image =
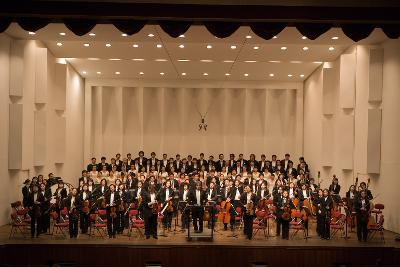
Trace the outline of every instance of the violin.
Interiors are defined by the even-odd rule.
[[[83,205],[82,212],[86,214],[88,214],[90,210],[89,204],[89,200],[85,200],[83,203]]]
[[[167,205],[167,211],[168,213],[172,213],[174,211],[173,202],[171,198],[167,203],[168,207]]]
[[[116,211],[116,207],[115,206],[111,206],[110,209],[110,217],[112,218],[116,218],[117,216]]]
[[[253,216],[254,214],[254,204],[255,203],[251,202],[247,204],[246,205],[246,215]]]

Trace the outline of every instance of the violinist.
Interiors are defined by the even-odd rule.
[[[296,208],[295,207],[293,203],[289,197],[289,193],[285,190],[282,194],[282,197],[280,197],[274,198],[274,203],[276,207],[277,229],[277,236],[280,236],[281,229],[282,227],[282,239],[284,239],[288,240],[289,238],[289,225],[291,210]],[[279,189],[282,190],[282,188]]]
[[[354,202],[357,197],[357,192],[355,186],[356,185],[351,185],[346,193],[346,198],[347,204],[349,211],[353,211],[354,207]]]
[[[26,179],[23,184],[24,184],[23,188],[22,189],[23,203],[23,207],[27,207],[28,203],[28,198],[31,191],[30,180],[28,179]]]
[[[127,206],[128,201],[129,203],[129,197],[128,193],[125,189],[125,185],[121,183],[122,184],[119,184],[117,193],[119,194],[119,199],[120,199],[118,208],[117,209],[117,232],[118,234],[122,234],[125,227],[125,213]]]
[[[64,205],[67,209],[68,210],[69,222],[69,230],[70,238],[76,238],[78,234],[78,228],[79,214],[78,210],[79,202],[78,192],[76,188],[73,188],[70,195],[67,198]]]
[[[370,207],[370,202],[368,198],[366,190],[362,190],[359,195],[359,196],[355,201],[354,206],[355,212],[356,210],[357,222],[357,233],[358,241],[362,241],[366,242],[367,241],[368,231],[367,225],[368,223]]]
[[[313,204],[316,208],[316,216],[317,222],[316,231],[318,235],[318,236],[322,238],[322,231],[324,227],[323,225],[324,223],[325,214],[321,213],[323,212],[322,208],[323,190],[319,188],[317,197],[314,198],[313,203]]]
[[[45,179],[43,184],[42,182],[40,185],[40,193],[43,195],[44,199],[42,207],[41,226],[42,233],[46,233],[50,228],[50,206],[51,194],[51,190],[48,186],[47,188],[45,183],[46,181]]]
[[[79,203],[80,209],[80,225],[81,233],[85,235],[88,231],[89,223],[90,223],[89,218],[90,208],[89,206],[91,198],[91,193],[88,189],[88,185],[84,184],[82,188],[82,192],[79,194],[77,203]]]
[[[120,199],[119,198],[119,194],[115,192],[115,186],[116,185],[112,184],[109,187],[109,191],[106,193],[105,198],[106,203],[107,221],[107,227],[109,238],[116,238],[117,222],[116,218],[117,214],[116,213],[117,205]]]
[[[155,189],[153,185],[150,185],[148,193],[146,190],[142,189],[140,194],[141,198],[142,205],[141,206],[142,212],[144,219],[145,229],[145,233],[146,239],[149,239],[152,235],[154,239],[158,239],[157,234],[157,227],[158,207],[158,203],[157,201]]]
[[[186,182],[181,183],[182,186],[183,184],[182,190],[180,190],[179,195],[179,201],[184,204],[179,207],[182,215],[181,218],[182,226],[182,230],[187,229],[189,224],[190,210],[186,208],[189,198],[189,184]]]
[[[320,203],[321,203],[321,208],[322,222],[321,227],[322,225],[321,232],[321,238],[324,239],[329,240],[330,238],[330,227],[331,215],[331,211],[333,207],[333,201],[329,193],[328,189],[324,189],[323,192],[323,196]]]
[[[265,181],[264,180],[261,184],[260,188],[257,193],[257,201],[259,201],[263,199],[268,199],[270,195],[269,196],[269,191],[267,187],[267,185]]]
[[[163,223],[164,231],[168,229],[168,233],[169,232],[171,231],[171,227],[174,208],[173,205],[174,192],[171,187],[171,182],[172,181],[168,180],[165,183],[165,187],[160,189],[158,196],[158,201],[163,204],[161,204],[161,207],[163,211],[164,209],[163,216],[164,214]]]
[[[365,182],[361,182],[360,185],[360,190],[361,188],[360,192],[361,191],[365,190],[366,192],[366,197],[368,200],[372,200],[373,198],[373,196],[371,192],[368,188],[368,186]],[[369,185],[369,180],[368,183]]]
[[[213,182],[210,182],[209,186],[206,190],[206,195],[207,199],[206,203],[209,205],[211,205],[208,209],[209,214],[214,214],[213,209],[218,197],[218,190],[216,189],[215,182],[211,181]],[[214,221],[212,217],[213,216],[209,216],[208,223],[209,228],[214,227]]]
[[[255,210],[256,196],[251,190],[250,186],[246,185],[248,186],[245,186],[244,192],[241,196],[241,203],[243,207],[243,215],[244,229],[244,233],[249,240],[253,239],[252,238],[253,230],[253,222]]]
[[[41,209],[42,205],[44,202],[44,196],[39,191],[38,185],[34,184],[32,187],[32,192],[29,194],[28,199],[27,206],[29,210],[29,214],[31,218],[31,235],[32,239],[35,235],[36,232],[36,237],[40,237],[39,236],[41,232]]]
[[[202,187],[201,182],[197,182],[194,190],[189,191],[189,201],[192,206],[193,204],[192,210],[192,214],[194,230],[197,234],[203,232],[203,217],[204,211],[203,206],[206,201],[207,196],[206,198],[205,192],[200,188]]]

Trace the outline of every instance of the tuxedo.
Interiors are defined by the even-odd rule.
[[[281,168],[285,171],[286,171],[289,165],[289,163],[293,163],[292,164],[294,163],[290,160],[284,160],[286,159],[282,160],[281,161]]]
[[[225,161],[223,160],[218,160],[215,164],[215,168],[217,172],[221,172],[223,167],[225,166]]]
[[[120,172],[122,169],[122,167],[123,161],[119,160],[116,160],[115,163],[116,167],[117,166],[116,170]]]
[[[198,190],[194,189],[190,191],[189,196],[189,203],[192,205],[196,205],[192,207],[192,214],[194,230],[197,231],[199,230],[200,232],[203,231],[203,218],[204,210],[202,206],[203,205],[205,204],[207,197],[204,191],[202,190]]]
[[[268,199],[269,197],[269,192],[268,188],[266,188],[262,191],[261,187],[257,192],[257,197],[258,201],[264,198]]]
[[[150,166],[157,166],[158,160],[157,158],[152,158],[152,157],[147,160],[150,161]]]
[[[218,193],[217,195],[218,190],[214,187],[213,189],[209,188],[207,188],[205,193],[207,198],[207,200],[214,201],[218,200],[217,199],[217,197]]]
[[[253,231],[253,225],[254,212],[256,204],[256,195],[253,193],[247,194],[245,191],[241,196],[240,200],[242,205],[243,205],[243,215],[244,233],[250,241],[252,239]],[[252,212],[253,214],[250,214],[251,210],[247,210],[247,204],[249,203],[253,203]]]
[[[106,211],[107,213],[107,228],[109,237],[113,236],[113,238],[116,234],[117,228],[117,219],[112,217],[111,216],[111,206],[116,206],[118,205],[120,200],[120,196],[118,192],[114,191],[116,192],[111,193],[109,190],[105,196],[105,199],[107,207]],[[112,199],[113,196],[113,201],[111,201]]]
[[[153,202],[151,200],[151,194],[145,190],[142,189],[140,195],[142,199],[142,206],[141,208],[144,219],[145,225],[145,233],[146,237],[150,237],[151,234],[153,237],[157,237],[157,219],[158,215],[153,213],[152,209],[153,208],[149,207],[149,203]],[[155,195],[154,200],[155,201],[157,201]]]
[[[103,166],[106,166],[107,171],[109,168],[109,164],[105,162],[105,163],[100,162],[100,163],[97,164],[97,171],[102,171],[103,170]]]
[[[147,164],[147,158],[144,157],[140,158],[142,157],[139,157],[135,158],[135,161],[138,161],[138,164],[141,166],[146,166]]]
[[[199,159],[198,161],[198,165],[201,166],[199,168],[204,165],[207,170],[208,164],[208,163],[204,158],[203,160]]]
[[[135,163],[134,159],[127,159],[127,165],[129,166],[134,165],[134,161]]]
[[[247,166],[247,161],[244,159],[240,159],[242,160],[237,160],[236,163],[237,166],[237,163],[240,163],[240,165],[243,169],[244,166]]]
[[[44,196],[41,192],[36,192],[38,193],[31,192],[28,197],[27,206],[30,210],[29,209],[29,214],[31,218],[31,234],[32,238],[36,232],[36,236],[39,236],[42,230],[42,224],[41,213],[42,205],[43,205],[45,201],[45,197]],[[35,203],[35,201],[37,202],[39,203]]]
[[[265,169],[267,169],[267,161],[259,161],[258,164],[258,168],[260,172],[264,172]]]
[[[173,164],[173,166],[176,171],[176,172],[180,172],[183,165],[182,161],[180,159],[179,161],[175,160]]]

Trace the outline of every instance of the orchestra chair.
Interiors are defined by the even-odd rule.
[[[162,222],[163,222],[164,216],[164,215],[160,213],[162,212],[158,212],[157,217],[158,223],[158,227],[162,229],[164,226]]]
[[[100,209],[99,211],[98,209],[98,214],[102,221],[106,224],[107,224],[107,214],[106,209]]]
[[[331,234],[331,238],[333,238],[340,230],[341,236],[342,237],[346,236],[345,235],[345,226],[347,219],[346,220],[346,215],[341,213],[340,211],[335,211],[332,213],[332,217],[330,223]]]
[[[138,237],[143,238],[144,238],[144,235],[142,231],[144,228],[144,220],[140,219],[138,219],[138,210],[133,209],[129,211],[129,229],[128,233],[129,239],[131,238],[133,229],[137,229],[136,230],[138,234]]]
[[[18,212],[12,212],[10,216],[11,216],[11,228],[9,238],[10,240],[12,236],[19,231],[25,239],[27,232],[28,234],[28,226],[30,226],[30,223],[25,222],[17,213]]]
[[[97,232],[102,238],[107,235],[107,222],[103,220],[100,214],[101,213],[93,213],[89,215],[90,224],[89,225],[90,229],[89,230],[89,237],[91,237],[95,235],[95,231],[97,231]]]
[[[256,217],[253,221],[253,237],[260,231],[258,230],[262,230],[264,234],[264,238],[266,238],[268,237],[266,232],[267,226],[266,220],[267,212],[263,210],[258,210],[260,211],[256,211]]]
[[[370,212],[374,214],[375,214],[375,220],[377,223],[378,219],[378,215],[381,215],[383,212],[384,208],[384,204],[382,204],[378,203],[374,205],[374,209]]]
[[[238,228],[241,229],[242,229],[244,223],[243,220],[242,208],[241,207],[237,207],[235,210],[236,212],[234,222],[235,226],[238,225]]]
[[[385,215],[381,214],[378,219],[377,223],[368,224],[368,236],[370,240],[373,239],[373,238],[377,232],[379,232],[381,239],[381,241],[385,243],[384,234],[384,226],[383,228],[384,220],[384,216]]]
[[[304,239],[307,236],[304,224],[304,220],[302,219],[303,215],[302,215],[301,211],[296,210],[292,219],[289,223],[289,230],[293,230],[292,234],[290,236],[291,239],[295,237],[299,231],[303,231]]]
[[[60,213],[60,219],[57,223],[58,217],[58,215],[56,211],[51,212],[50,215],[52,219],[53,223],[53,226],[51,235],[55,236],[55,234],[60,233],[64,237],[68,236],[65,234],[68,233],[69,229],[69,221],[65,218],[67,211],[63,210],[61,210]]]

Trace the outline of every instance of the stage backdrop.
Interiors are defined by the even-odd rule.
[[[256,154],[258,159],[263,152],[269,156],[274,153],[282,156],[286,151],[296,157],[302,153],[302,121],[303,117],[302,96],[302,85],[295,83],[270,83],[266,84],[252,83],[207,83],[200,81],[187,83],[183,81],[162,83],[137,81],[87,80],[85,96],[85,155],[88,160],[92,156],[100,157],[102,155],[112,157],[118,152],[125,154],[130,151],[135,158],[139,150],[144,150],[147,156],[153,150],[159,158],[164,151],[170,156],[180,153],[185,156],[189,154],[198,157],[200,152],[217,156],[217,153]],[[199,130],[201,115],[205,116],[208,131]]]

